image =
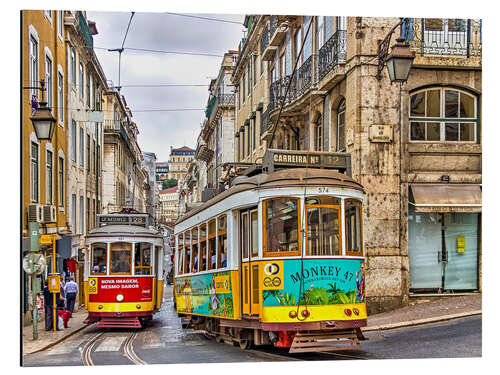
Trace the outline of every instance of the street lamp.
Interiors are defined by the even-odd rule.
[[[391,83],[395,82],[404,83],[407,81],[415,54],[414,51],[411,51],[408,43],[406,43],[404,38],[400,37],[396,39],[396,44],[392,48],[391,52],[385,60],[386,65],[389,76]]]
[[[40,106],[35,111],[32,117],[30,118],[32,122],[35,129],[36,135],[39,140],[51,140],[53,133],[56,120],[52,115],[51,110],[43,99],[43,92],[45,91],[44,84],[45,84],[43,80],[40,82],[41,88],[36,87],[34,88],[42,91],[42,100],[39,104]]]

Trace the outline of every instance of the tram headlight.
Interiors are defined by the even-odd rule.
[[[123,294],[118,294],[116,295],[116,299],[118,302],[122,302],[124,298]]]
[[[99,305],[98,308],[98,309],[102,309],[103,307],[103,305]]]
[[[140,309],[141,307],[140,303],[139,305],[138,303],[136,306],[137,309]]]

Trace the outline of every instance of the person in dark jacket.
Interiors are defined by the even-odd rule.
[[[45,331],[49,331],[53,329],[53,315],[52,317],[53,309],[53,293],[49,292],[48,282],[47,278],[44,282],[43,294],[44,298],[45,314]],[[61,299],[64,304],[64,299],[60,293],[56,293],[56,303],[58,304]],[[57,311],[56,314],[57,317]]]

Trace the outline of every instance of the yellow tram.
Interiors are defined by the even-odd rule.
[[[367,314],[364,292],[364,259],[362,209],[364,194],[363,187],[349,176],[350,158],[348,154],[267,150],[260,172],[235,178],[231,187],[182,217],[177,221],[174,231],[176,237],[174,294],[178,313],[188,319],[192,327],[203,330],[220,340],[237,342],[243,348],[271,344],[297,352],[359,348],[363,337],[359,328],[366,325]]]
[[[85,307],[89,314],[85,322],[88,324],[98,322],[98,327],[125,327],[138,328],[151,319],[154,313],[160,309],[162,301],[163,287],[163,265],[164,249],[163,238],[159,231],[149,225],[150,219],[148,214],[142,214],[135,212],[125,212],[118,214],[97,214],[98,227],[87,233],[86,240],[87,250],[85,254],[84,282],[85,288]]]

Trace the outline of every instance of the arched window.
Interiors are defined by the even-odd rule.
[[[345,134],[346,130],[345,113],[346,104],[345,99],[342,99],[337,109],[337,127],[336,131],[337,145],[337,151],[345,150],[346,146],[346,138]]]
[[[410,95],[409,115],[410,131],[410,141],[415,142],[468,142],[473,143],[477,141],[477,126],[478,122],[477,111],[477,97],[464,91],[453,88],[439,87],[435,87],[415,92]]]

